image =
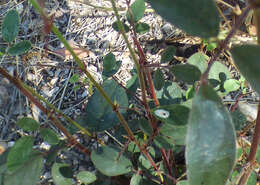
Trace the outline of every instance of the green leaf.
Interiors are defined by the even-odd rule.
[[[118,25],[118,21],[115,21],[112,25],[112,27],[115,31],[120,32]],[[126,33],[130,31],[130,30],[129,26],[122,22],[124,29]]]
[[[105,77],[109,77],[115,74],[118,70],[120,68],[121,62],[117,62],[113,53],[111,53],[107,54],[104,58],[103,65],[103,74]]]
[[[22,117],[24,118],[20,118],[17,122],[17,125],[25,131],[35,131],[39,129],[39,125],[38,122],[31,118],[27,117]]]
[[[153,130],[148,120],[144,118],[142,118],[138,121],[140,129],[146,134],[148,135],[152,134]]]
[[[188,181],[186,180],[180,180],[182,181],[178,181],[177,185],[188,185]]]
[[[163,136],[156,136],[154,140],[155,145],[160,148],[164,148],[165,150],[169,149],[173,149],[173,147],[175,144],[174,140],[171,139]]]
[[[255,45],[244,45],[242,46],[238,46],[234,47],[231,51],[233,57],[236,64],[236,65],[242,74],[250,84],[254,90],[256,90],[260,95],[260,72],[259,74],[260,66],[259,60],[260,54],[260,46]]]
[[[176,52],[176,48],[172,46],[169,47],[162,53],[161,58],[161,63],[171,62],[169,61],[173,60],[173,58]]]
[[[168,124],[163,124],[163,125],[160,130],[160,133],[164,136],[165,136],[169,139],[173,141],[176,145],[185,145],[185,140],[187,129],[187,127],[180,127],[176,126],[178,127]],[[168,142],[171,143],[173,142]]]
[[[63,166],[59,168],[59,170],[62,176],[66,178],[73,178],[73,174],[72,167],[70,166]]]
[[[246,185],[256,185],[257,183],[257,176],[255,172],[253,172],[255,171],[251,172],[251,174],[248,180]]]
[[[140,34],[143,34],[149,31],[150,27],[148,24],[144,23],[137,23],[135,26],[136,32]]]
[[[152,114],[159,120],[168,124],[170,124],[176,126],[185,126],[187,123],[188,122],[189,110],[190,109],[185,106],[176,104],[171,105],[159,106],[153,109],[152,110]]]
[[[155,89],[157,90],[161,90],[163,87],[165,83],[163,72],[158,68],[155,72],[153,77]]]
[[[87,171],[82,171],[77,174],[77,178],[80,182],[81,183],[88,184],[92,183],[97,180],[97,178],[95,174],[91,172]]]
[[[138,166],[143,169],[150,169],[152,166],[149,160],[142,154],[141,154],[138,159],[139,166],[138,164]],[[149,147],[148,150],[151,157],[155,157],[155,150],[151,147]]]
[[[8,49],[8,53],[12,56],[19,55],[26,53],[27,51],[31,49],[32,46],[30,41],[26,40],[27,41],[22,41],[12,46]]]
[[[212,0],[198,0],[194,1],[186,0],[175,0],[174,2],[171,0],[148,0],[151,4],[154,10],[160,15],[164,18],[171,23],[184,31],[190,35],[197,36],[204,38],[215,37],[218,35],[219,27],[219,22],[220,20],[216,6]]]
[[[195,85],[191,86],[190,86],[186,92],[185,96],[187,100],[192,99],[194,96],[196,92],[196,90],[194,86]]]
[[[201,73],[205,72],[205,71],[207,67],[207,61],[209,58],[208,56],[203,53],[199,52],[196,53],[189,57],[189,60],[188,58],[187,63],[195,66],[201,71]]]
[[[221,63],[216,61],[212,66],[209,73],[209,77],[207,78],[212,79],[214,79],[220,82],[224,82],[228,79],[232,78],[231,74],[226,66],[222,64]]]
[[[0,47],[0,57],[1,57],[5,54],[6,50],[6,48],[4,47]]]
[[[110,106],[101,94],[97,91],[96,91],[93,96],[91,96],[88,103],[86,107],[86,114],[88,116],[83,116],[79,117],[78,121],[83,124],[87,126],[90,130],[98,132],[100,132],[110,128],[116,125],[119,121],[111,106]],[[117,102],[120,106],[121,107],[128,107],[128,99],[124,89],[116,82],[113,80],[107,80],[103,83],[102,87],[107,94],[113,102]],[[119,112],[122,114],[126,113],[126,109],[120,109],[119,107]]]
[[[95,166],[99,171],[105,175],[110,176],[116,176],[120,175],[125,174],[131,171],[131,169],[132,165],[130,160],[123,155],[122,154],[118,160],[118,158],[120,153],[121,152],[117,150],[108,146],[104,146],[104,147],[99,148],[96,150],[92,151],[91,155],[91,159]]]
[[[79,78],[80,80],[78,73],[77,75],[76,73],[72,75],[69,80],[70,83],[75,83],[79,82]]]
[[[42,174],[44,161],[42,156],[35,152],[36,153],[29,156],[29,157],[22,167],[12,173],[7,173],[4,177],[4,185],[35,185],[39,183],[41,174]]]
[[[135,174],[131,177],[130,184],[131,185],[140,185],[142,180],[142,176],[136,173],[137,174]]]
[[[55,145],[59,143],[59,139],[57,135],[54,131],[49,128],[41,128],[40,131],[41,136],[43,137],[44,141],[48,142],[50,145]]]
[[[131,4],[130,9],[131,9],[133,21],[136,23],[137,22],[144,16],[145,10],[145,1],[143,0],[135,0],[135,2]],[[128,9],[126,16],[127,16],[127,20],[131,23],[131,19],[130,14]]]
[[[16,170],[24,164],[27,160],[32,151],[32,150],[34,139],[32,136],[25,136],[16,141],[16,142],[8,154],[7,163],[8,170],[12,172]]]
[[[231,92],[238,90],[240,87],[240,82],[238,80],[234,79],[229,79],[225,81],[224,84],[224,88],[228,93]]]
[[[235,110],[236,111],[231,112],[232,119],[235,127],[235,130],[239,131],[240,130],[241,130],[246,123],[247,119],[245,115],[241,112],[239,108]]]
[[[178,65],[174,65],[171,69],[171,72],[174,74],[177,79],[188,84],[194,84],[195,82],[200,80],[201,73],[199,69],[196,66],[188,64],[176,64]]]
[[[156,90],[156,95],[160,103],[160,105],[168,105],[177,103],[181,103],[180,102],[182,98],[182,90],[177,83],[173,82],[166,82],[163,88],[159,91]]]
[[[225,81],[232,78],[232,76],[227,67],[219,62],[216,61],[212,66],[209,72],[209,76],[208,77],[209,81],[216,91],[221,95],[227,95],[229,92],[225,90],[224,85]]]
[[[14,40],[17,35],[19,30],[20,18],[18,12],[15,10],[11,10],[9,11],[8,11],[3,21],[2,26],[2,37],[4,41],[10,42]]]
[[[67,167],[70,165],[63,163],[54,163],[51,170],[52,177],[54,182],[58,185],[72,185],[73,180],[72,178],[68,178],[64,177],[60,171],[60,168],[63,167]]]
[[[208,185],[225,184],[230,175],[234,165],[236,156],[236,139],[232,121],[228,112],[215,91],[209,85],[202,85],[198,93],[194,98],[191,112],[189,120],[186,142],[186,164],[189,184],[204,185]]]

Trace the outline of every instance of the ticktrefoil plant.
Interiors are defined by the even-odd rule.
[[[17,140],[13,147],[2,154],[0,162],[1,184],[6,185],[21,184],[22,179],[27,178],[22,184],[35,185],[39,180],[43,166],[44,157],[48,164],[52,165],[51,170],[53,181],[58,185],[72,185],[74,180],[82,184],[94,183],[121,184],[126,181],[131,185],[146,184],[211,185],[251,185],[256,184],[256,175],[254,171],[260,156],[258,148],[260,133],[260,116],[258,112],[253,140],[248,153],[244,153],[237,147],[238,139],[235,130],[245,123],[236,117],[243,116],[239,111],[232,115],[222,103],[222,98],[232,92],[241,89],[245,93],[245,81],[242,76],[239,80],[234,79],[227,67],[218,60],[221,53],[228,48],[228,43],[244,20],[250,10],[254,10],[256,19],[260,22],[258,6],[258,2],[251,0],[246,8],[223,41],[218,42],[219,26],[220,20],[216,6],[213,0],[198,0],[194,1],[184,0],[147,0],[155,11],[165,19],[188,34],[194,36],[201,37],[208,53],[214,50],[211,58],[202,52],[195,53],[183,64],[169,65],[174,57],[176,49],[170,45],[162,54],[160,63],[166,63],[170,67],[166,68],[158,66],[153,75],[144,51],[139,41],[138,35],[147,32],[150,26],[142,21],[146,7],[145,0],[126,1],[127,9],[124,16],[119,16],[116,2],[111,0],[112,8],[117,20],[111,26],[122,35],[130,52],[135,68],[132,72],[133,76],[124,88],[113,77],[121,65],[112,52],[106,55],[103,62],[103,76],[104,82],[100,85],[73,51],[68,43],[44,11],[35,0],[29,0],[38,11],[44,20],[46,33],[53,32],[71,53],[79,68],[88,78],[81,83],[88,81],[94,85],[96,89],[89,99],[84,111],[75,121],[69,118],[19,79],[8,74],[4,69],[0,67],[0,74],[4,76],[32,101],[53,123],[66,137],[66,141],[60,139],[54,131],[48,128],[41,128],[35,120],[25,117],[18,120],[17,126],[29,133],[39,133],[41,138],[52,146],[50,151],[44,154],[33,148],[34,139],[30,134]],[[230,51],[237,67],[241,73],[255,91],[260,94],[259,57],[260,46],[254,45],[233,46]],[[93,138],[95,134],[115,127],[115,136],[120,145],[105,145],[102,141],[96,140],[100,145],[94,151],[86,147],[77,141],[69,130],[60,122],[59,117],[63,117],[77,129]],[[88,171],[84,171],[74,174],[69,165],[65,163],[60,163],[56,158],[60,150],[66,148],[65,142],[74,147],[89,157],[98,171],[97,175]],[[9,42],[13,41],[17,33],[16,27],[5,40]],[[164,74],[165,70],[173,75],[176,81],[166,80]],[[74,83],[79,82],[79,78],[76,74],[69,82]],[[141,98],[135,95],[137,88],[141,88]],[[179,83],[185,84],[186,91],[180,87]],[[138,106],[131,103],[132,98],[137,101]],[[177,162],[185,155],[185,162]],[[12,11],[7,13],[6,17],[16,13]],[[246,154],[244,161],[239,159]],[[12,55],[12,48],[7,51]],[[135,119],[127,119],[134,115]],[[133,39],[133,45],[128,41]],[[122,19],[128,21],[123,24]],[[16,56],[23,52],[16,52]],[[142,106],[142,109],[136,108]]]

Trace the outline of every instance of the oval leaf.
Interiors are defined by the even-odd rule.
[[[41,136],[43,137],[44,141],[48,142],[50,145],[55,145],[59,143],[59,139],[57,135],[54,131],[49,128],[41,128],[40,131]]]
[[[187,126],[183,127],[178,127],[168,124],[163,124],[162,128],[161,126],[160,132],[163,136],[167,136],[168,139],[173,141],[174,142],[169,142],[170,144],[173,143],[177,145],[185,145],[185,139],[187,130]]]
[[[88,184],[92,183],[97,180],[97,176],[96,178],[95,174],[92,173],[87,171],[82,171],[77,174],[77,179],[82,183]]]
[[[190,35],[197,36],[204,38],[215,37],[218,35],[219,26],[219,22],[220,18],[219,17],[218,12],[214,3],[212,0],[192,0],[194,1],[186,0],[159,0],[161,1],[155,0],[148,0],[157,13],[174,25],[178,27]]]
[[[232,121],[229,114],[224,106],[222,105],[221,100],[213,89],[207,85],[202,85],[198,93],[194,98],[188,125],[186,144],[186,160],[188,179],[190,185],[208,185],[225,184],[230,175],[234,165],[236,156],[236,139]]]
[[[104,98],[97,90],[91,98],[90,98],[88,103],[86,107],[86,110],[87,116],[84,116],[80,117],[78,121],[85,125],[86,124],[89,129],[98,132],[103,131],[112,127],[116,125],[119,121],[116,115],[111,107]],[[111,99],[113,102],[117,102],[121,107],[128,107],[128,99],[125,91],[118,83],[113,80],[107,80],[103,83],[102,87],[107,94]],[[120,109],[119,107],[119,112],[123,115],[126,111],[126,109]]]
[[[153,77],[154,81],[154,85],[156,90],[158,90],[162,89],[163,85],[164,87],[165,82],[163,73],[159,68],[155,71],[154,75],[154,79]]]
[[[171,69],[172,73],[174,74],[177,79],[188,84],[194,84],[196,81],[200,80],[201,73],[199,69],[196,66],[188,64],[176,64],[178,65],[174,65]]]
[[[60,168],[64,167],[68,167],[70,165],[63,163],[54,163],[54,165],[52,167],[51,171],[52,177],[54,181],[57,185],[72,185],[72,180],[74,179],[70,178],[67,178],[63,176],[60,170]]]
[[[118,25],[118,21],[115,21],[112,25],[112,27],[115,31],[120,32]],[[130,27],[129,29],[128,25],[126,25],[126,24],[122,22],[124,29],[126,33],[130,31]]]
[[[39,125],[38,122],[31,118],[27,117],[24,117],[22,118],[17,121],[17,125],[25,131],[35,131],[39,129]]]
[[[113,75],[117,72],[120,67],[121,63],[116,61],[115,57],[113,53],[111,53],[107,54],[104,58],[103,65],[103,73],[102,73],[105,77],[109,77]]]
[[[31,50],[32,45],[31,47],[31,42],[26,40],[27,41],[23,41],[18,43],[14,45],[8,49],[8,53],[12,56],[19,55],[26,53],[30,48]]]
[[[108,146],[104,146],[106,147],[99,148],[91,153],[91,159],[95,166],[99,171],[105,175],[110,176],[115,176],[125,174],[131,171],[131,169],[132,165],[130,160],[123,155],[122,154],[119,158],[120,151],[118,151],[115,149]]]
[[[15,10],[11,10],[9,11],[8,11],[4,19],[2,26],[2,36],[4,41],[10,42],[14,40],[17,35],[19,30],[20,18],[18,12]]]
[[[143,0],[135,0],[135,1],[130,7],[132,13],[133,19],[134,22],[138,22],[144,15],[145,11],[145,1]],[[127,15],[126,15],[129,22],[131,22],[131,19],[129,11],[127,11]]]
[[[169,124],[176,126],[185,126],[187,123],[188,122],[189,110],[186,106],[174,104],[175,105],[170,105],[160,106],[154,109],[152,109],[152,113],[157,119]]]
[[[233,57],[236,64],[236,65],[242,74],[250,84],[254,90],[256,90],[260,95],[260,72],[259,74],[260,66],[259,60],[260,54],[260,46],[255,45],[243,45],[245,46],[240,46],[234,47],[231,51]]]
[[[200,73],[204,73],[207,67],[207,61],[209,58],[208,56],[201,52],[198,52],[189,57],[189,60],[188,58],[187,63],[195,66],[202,72]]]
[[[137,23],[139,24],[135,25],[136,32],[140,34],[143,34],[149,31],[150,27],[148,24],[144,23]]]
[[[9,171],[14,171],[23,165],[27,160],[32,151],[32,150],[34,139],[32,136],[25,136],[16,141],[16,142],[8,154],[7,162],[7,166]]]
[[[168,47],[162,54],[161,59],[161,63],[163,63],[170,62],[173,58],[176,52],[176,48],[172,46]]]
[[[30,155],[25,165],[21,166],[23,167],[17,170],[13,173],[5,175],[4,180],[4,185],[34,185],[38,184],[40,180],[40,176],[42,175],[43,165],[44,164],[42,155],[37,154],[32,154],[34,155]]]
[[[168,105],[178,103],[180,103],[182,96],[182,90],[178,84],[174,82],[166,82],[163,88],[162,89],[158,91],[156,89],[156,95],[160,103],[160,105]]]
[[[240,87],[240,82],[238,80],[234,79],[229,79],[225,81],[224,84],[224,88],[228,93],[234,91],[238,90]]]

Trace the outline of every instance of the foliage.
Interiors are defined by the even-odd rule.
[[[18,34],[20,25],[20,18],[18,12],[15,10],[10,10],[6,14],[2,24],[2,38],[7,42],[12,43],[15,39]],[[11,46],[7,49],[7,53],[12,56],[20,55],[30,50],[32,46],[31,47],[31,42],[27,40],[14,44],[10,45]],[[2,54],[6,52],[6,48],[5,50],[1,50],[0,55],[1,56]]]
[[[56,128],[66,136],[66,141],[60,138],[58,132],[28,117],[19,118],[17,125],[21,130],[21,136],[10,149],[6,150],[0,157],[0,184],[7,185],[27,184],[32,185],[38,183],[43,170],[44,160],[51,171],[52,179],[56,185],[71,185],[76,181],[82,184],[115,184],[124,180],[130,185],[147,184],[208,185],[238,185],[237,179],[247,169],[243,167],[247,162],[241,156],[248,155],[249,149],[236,148],[237,139],[236,132],[242,132],[247,120],[244,114],[237,109],[229,111],[222,102],[223,98],[231,92],[241,90],[244,95],[247,89],[246,80],[250,83],[253,89],[260,94],[259,57],[260,47],[248,45],[232,47],[231,52],[237,67],[243,76],[238,79],[233,77],[226,65],[221,61],[216,61],[219,55],[215,50],[221,51],[228,46],[219,44],[219,24],[220,20],[216,6],[213,0],[198,0],[194,1],[182,0],[146,0],[135,0],[130,4],[126,1],[127,10],[119,16],[114,0],[111,0],[113,8],[117,20],[112,24],[112,28],[124,37],[132,58],[135,63],[135,67],[132,71],[132,77],[125,86],[117,81],[114,75],[118,72],[122,62],[117,60],[112,51],[104,55],[102,76],[104,81],[100,85],[86,69],[84,65],[73,51],[54,25],[48,30],[54,32],[72,54],[80,69],[87,77],[83,79],[76,73],[70,77],[69,82],[74,85],[74,90],[78,89],[80,85],[89,84],[90,94],[87,104],[75,122],[63,114],[50,103],[23,83],[20,79],[8,76],[10,81],[26,94],[29,100],[39,99],[38,107],[43,101],[48,109],[41,109],[53,123]],[[168,21],[192,36],[198,36],[202,38],[201,46],[206,49],[205,54],[202,49],[191,56],[182,64],[175,64],[176,47],[170,45],[162,52],[158,67],[152,72],[139,40],[139,35],[148,32],[151,25],[141,21],[146,12],[146,3],[150,3],[151,7],[160,15]],[[11,56],[21,55],[31,48],[30,40],[13,43],[19,32],[20,20],[18,12],[11,9],[5,16],[2,26],[2,36],[4,41],[8,42],[8,47],[0,49],[0,57],[7,52]],[[60,158],[59,154],[64,151],[69,151],[73,146],[83,153],[89,156],[97,171],[96,173],[82,170],[76,174],[70,165]],[[100,144],[89,148],[79,143],[72,134],[77,131],[86,134]],[[110,129],[114,132],[115,139],[121,146],[114,143],[107,145],[98,139],[96,135]],[[44,21],[45,26],[50,26],[52,22],[40,7],[35,0],[29,0],[40,13]],[[39,141],[34,138],[37,134],[43,142],[50,144],[50,149],[46,151],[41,151],[33,145]],[[73,132],[57,122],[61,116],[76,127]],[[252,172],[248,184],[256,184],[256,174]],[[255,157],[258,164],[260,155],[259,148]],[[129,41],[128,36],[134,40],[132,47]],[[136,93],[139,88],[141,93]]]

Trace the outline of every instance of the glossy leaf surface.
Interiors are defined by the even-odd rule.
[[[19,30],[20,18],[18,12],[15,10],[10,10],[6,15],[3,21],[2,26],[2,37],[4,41],[10,42],[14,40],[17,35]]]
[[[242,74],[250,84],[254,90],[256,90],[260,95],[260,72],[259,74],[260,69],[260,65],[259,61],[260,55],[260,46],[254,45],[244,45],[242,46],[237,46],[232,49],[231,52],[235,62],[238,68]]]
[[[229,114],[226,109],[222,104],[220,99],[215,91],[209,85],[202,85],[198,93],[194,98],[191,112],[189,120],[186,142],[186,160],[188,179],[190,185],[208,185],[225,184],[230,175],[233,168],[236,156],[236,139],[232,121]]]
[[[204,38],[212,37],[216,37],[218,33],[219,27],[219,16],[217,10],[213,1],[211,0],[198,0],[194,1],[186,0],[159,0],[161,1],[155,0],[148,0],[151,4],[153,9],[160,15],[164,18],[171,23],[184,31],[190,35],[197,36]]]
[[[130,160],[122,154],[119,158],[119,155],[120,151],[115,149],[108,146],[103,146],[105,147],[99,148],[91,153],[91,159],[95,166],[99,171],[105,175],[110,176],[115,176],[124,174],[130,172],[131,170],[132,165]]]

